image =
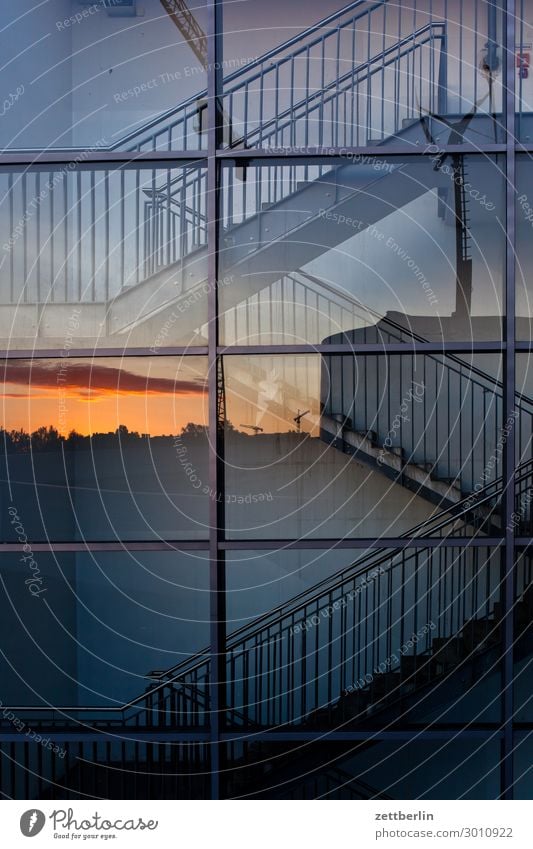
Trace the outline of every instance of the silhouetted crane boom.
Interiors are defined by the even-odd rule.
[[[160,0],[163,6],[189,45],[204,68],[206,68],[208,63],[208,44],[206,35],[187,6],[184,0]]]

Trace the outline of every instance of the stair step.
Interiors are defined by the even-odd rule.
[[[495,602],[492,609],[491,616],[494,621],[498,621],[502,619],[503,613],[503,606],[501,602]]]
[[[366,431],[355,431],[356,435],[363,439],[370,441],[373,445],[377,445],[378,438],[376,432],[372,430]]]
[[[401,657],[400,668],[403,683],[407,683],[413,686],[418,686],[429,681],[432,676],[432,663],[430,659],[427,655],[420,656],[414,655],[405,655]]]
[[[447,667],[456,665],[464,658],[467,653],[465,644],[463,638],[455,637],[438,637],[433,639],[431,644],[432,654],[437,667]]]
[[[399,696],[402,677],[399,671],[392,671],[381,674],[375,676],[370,686],[370,702],[374,702],[382,699],[387,696],[395,697]]]
[[[515,626],[523,629],[529,625],[532,621],[531,610],[527,603],[523,601],[519,601],[513,606],[514,622]]]
[[[445,477],[435,476],[434,479],[440,482],[451,486],[455,488],[460,489],[460,485],[456,477]]]
[[[472,651],[480,647],[498,643],[500,640],[500,627],[494,620],[486,618],[484,619],[472,619],[465,623],[461,630],[460,634],[463,639],[468,650]]]
[[[406,457],[406,453],[402,447],[391,446],[388,450],[389,452],[390,453],[402,459],[402,460]]]
[[[526,605],[529,611],[533,611],[533,586],[528,586],[523,593],[521,599]]]

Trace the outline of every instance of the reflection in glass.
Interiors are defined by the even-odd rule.
[[[201,329],[207,319],[206,277],[207,273],[205,168],[195,163],[176,168],[94,167],[70,165],[62,166],[0,171],[0,259],[2,274],[0,281],[1,346],[18,349],[55,348],[68,352],[71,348],[122,348],[134,346],[156,349],[171,345],[205,344],[205,332]]]
[[[533,789],[532,748],[533,736],[533,732],[529,731],[530,732],[516,733],[514,737],[514,772],[513,799],[531,800]]]
[[[498,549],[441,547],[304,554],[248,552],[228,564],[228,613],[240,627],[228,627],[228,715],[230,723],[272,726],[282,723],[332,729],[345,722],[349,727],[369,728],[403,724],[435,722],[498,721],[500,714],[501,607],[500,600],[501,558]],[[289,587],[300,589],[287,599]]]
[[[287,160],[275,160],[275,164],[251,163],[245,168],[227,167],[223,172],[223,202],[220,297],[222,343],[227,344],[286,344],[344,342],[386,342],[496,340],[501,338],[505,266],[504,181],[499,161],[475,156],[440,155],[435,145],[426,156],[406,159],[356,156],[310,164],[287,164]]]
[[[533,373],[531,357],[530,353],[516,354],[517,413],[515,433],[516,447],[515,508],[512,517],[512,526],[517,536],[533,536],[533,422],[528,414],[525,418],[522,412],[525,408],[533,413]]]
[[[289,148],[296,146],[359,146],[383,142],[412,144],[425,142],[429,127],[441,143],[458,133],[474,141],[497,142],[502,136],[502,3],[497,0],[434,0],[430,4],[407,1],[344,4],[337,0],[299,0],[288,5],[279,0],[266,4],[260,0],[247,0],[246,4],[224,2],[224,105],[231,121],[232,144],[243,143],[248,147]]]
[[[19,554],[2,555],[0,562],[1,587],[2,697],[3,705],[100,706],[117,707],[143,694],[150,683],[149,673],[183,663],[208,641],[209,598],[207,563],[203,552],[136,552],[64,553],[60,555],[38,552],[31,560],[23,561]]]
[[[516,330],[518,339],[531,342],[533,338],[533,290],[531,280],[531,269],[533,265],[533,167],[533,159],[528,155],[519,155],[517,159],[516,189]]]
[[[517,552],[515,569],[516,595],[513,611],[514,635],[514,708],[516,721],[531,721],[533,714],[533,695],[531,691],[531,663],[533,647],[533,551],[530,546]],[[525,532],[530,533],[530,520]]]
[[[226,524],[230,538],[361,537],[397,536],[403,533],[423,535],[456,533],[470,535],[475,529],[499,535],[503,527],[500,513],[502,400],[501,357],[478,355],[473,366],[453,355],[326,355],[224,357],[224,370]],[[532,422],[528,406],[521,412],[526,426]]]
[[[533,34],[533,0],[518,0],[515,7],[516,23],[515,67],[516,81],[515,97],[516,101],[517,133],[518,138],[526,144],[530,144],[533,132],[533,126],[531,122],[533,107],[533,90],[532,86],[533,80],[531,67]]]
[[[226,794],[227,798],[360,800],[377,799],[499,799],[499,742],[457,739],[452,741],[425,741],[353,743],[311,741],[307,742],[258,743],[254,746],[237,741],[228,745],[228,763],[230,767],[226,775]],[[402,828],[401,823],[384,823],[384,831],[396,831]],[[417,825],[422,830],[432,824],[422,822]]]
[[[194,0],[194,14],[199,32],[194,40],[186,38],[175,3],[161,4],[155,0],[100,0],[94,3],[57,0],[39,4],[23,0],[15,6],[6,7],[0,39],[3,67],[4,112],[0,134],[0,146],[6,148],[92,148],[116,150],[142,150],[198,149],[207,144],[202,128],[205,100],[200,93],[206,88],[207,38],[201,35],[206,26],[206,0]]]
[[[8,360],[3,366],[1,489],[3,506],[1,524],[3,540],[16,541],[19,536],[7,509],[15,509],[29,540],[204,538],[208,537],[208,513],[206,361],[199,358],[170,359],[130,358],[125,360],[64,358],[60,360]]]

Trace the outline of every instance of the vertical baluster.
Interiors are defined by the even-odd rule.
[[[463,90],[463,40],[464,36],[463,9],[463,5],[461,2],[459,5],[459,111],[460,115],[464,111],[468,111],[468,105],[463,103],[463,96],[462,98]],[[476,61],[477,57],[475,57],[473,65],[473,74],[476,75]]]
[[[518,106],[518,125],[516,129],[517,130],[518,138],[522,138],[521,129],[521,120],[523,109],[523,79],[522,74],[519,75],[518,98],[519,101]],[[523,51],[524,39],[524,23],[525,19],[524,10],[524,0],[520,0],[519,33],[519,42],[520,50]]]
[[[105,291],[104,296],[106,302],[110,299],[110,269],[109,262],[110,240],[110,209],[109,186],[109,170],[104,171],[104,205],[105,209],[104,216],[104,259]],[[138,231],[137,238],[138,240]]]
[[[295,60],[294,56],[291,56],[290,63],[290,142],[291,146],[296,145],[296,131],[294,109],[295,72]]]
[[[97,265],[96,252],[96,208],[95,185],[95,173],[94,169],[91,169],[90,176],[90,193],[91,215],[91,263],[90,267],[91,271],[91,301],[96,302],[96,269]],[[66,232],[65,234],[65,241],[66,239]]]
[[[166,264],[167,266],[171,264],[171,229],[172,207],[171,184],[171,170],[167,169],[167,183],[166,188],[167,192],[166,203]],[[193,233],[197,222],[193,219],[192,225]]]
[[[82,230],[82,171],[78,168],[76,172],[76,178],[75,187],[73,184],[73,191],[77,213],[77,260],[78,264],[77,283],[77,296],[78,302],[81,302],[84,294],[83,287],[83,251],[82,246],[84,241]],[[63,180],[63,201],[65,213],[68,206],[67,183],[67,178],[65,173]]]
[[[330,706],[333,696],[333,617],[332,602],[333,600],[331,591],[327,594],[328,626],[328,647],[327,670],[327,702]],[[340,668],[344,668],[346,665],[346,657],[341,658]]]
[[[310,48],[308,44],[306,48],[305,60],[306,64],[305,71],[305,90],[306,88],[305,99],[306,105],[305,110],[304,143],[306,147],[309,146],[309,124],[310,118],[309,107],[310,85]]]
[[[9,172],[8,178],[9,217],[9,232],[11,237],[13,236],[14,226],[14,177],[13,172]],[[9,303],[15,303],[15,298],[14,283],[15,279],[14,270],[14,246],[11,246],[9,252]],[[2,755],[0,750],[0,761],[1,763]],[[53,280],[53,276],[51,274],[51,280]]]
[[[36,282],[37,291],[36,295],[38,304],[42,303],[41,290],[40,257],[41,258],[41,211],[40,203],[37,203],[36,212],[36,273],[37,277]],[[37,169],[35,179],[36,184],[35,197],[40,200],[40,173]],[[68,237],[65,229],[65,239]],[[65,223],[68,217],[65,216]]]
[[[339,146],[339,92],[340,64],[341,42],[341,29],[339,24],[336,31],[336,76],[334,101],[335,105],[335,112],[333,134],[335,146]]]
[[[126,281],[125,270],[125,242],[126,236],[125,227],[125,174],[124,167],[120,167],[120,172],[120,272],[119,277],[120,287],[124,286]],[[153,178],[155,181],[155,171],[153,171]],[[155,246],[155,232],[153,235]]]
[[[321,94],[320,98],[319,121],[319,136],[318,143],[321,148],[324,144],[324,123],[325,115],[324,110],[325,100],[324,96],[325,86],[325,38],[322,36],[321,43],[321,62],[320,66],[321,82],[320,88]]]
[[[387,6],[386,3],[383,7],[383,27],[382,50],[381,88],[381,117],[380,138],[385,139],[385,67],[386,69],[385,60],[386,41],[387,31]]]
[[[365,144],[367,144],[369,139],[372,135],[372,126],[371,122],[372,110],[372,106],[371,102],[372,96],[372,78],[370,61],[371,59],[371,13],[369,12],[367,20],[367,59],[366,57],[368,71],[366,85],[367,100],[366,107],[366,135]]]
[[[22,299],[24,303],[28,303],[28,290],[27,267],[28,263],[27,258],[28,245],[27,226],[24,226],[23,231],[23,288],[23,297]],[[25,172],[21,177],[22,189],[22,206],[23,216],[25,216],[27,212],[27,176]]]

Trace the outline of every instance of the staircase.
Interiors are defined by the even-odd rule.
[[[194,163],[173,169],[44,169],[30,173],[10,174],[5,180],[11,203],[4,213],[4,227],[12,236],[0,285],[0,316],[14,343],[24,348],[23,339],[44,338],[51,347],[61,343],[72,303],[81,307],[79,334],[87,344],[118,346],[138,330],[141,340],[153,339],[171,312],[187,304],[187,326],[173,343],[182,344],[205,341],[204,289],[207,275],[206,220],[206,173],[204,165]],[[226,78],[222,106],[233,122],[230,147],[258,145],[282,149],[288,145],[355,145],[380,142],[385,149],[400,135],[408,143],[425,142],[427,129],[419,119],[420,103],[430,113],[446,114],[446,24],[431,19],[412,32],[412,18],[396,6],[399,39],[389,43],[383,34],[392,13],[388,0],[371,3],[357,0]],[[228,172],[222,238],[224,267],[232,282],[226,289],[226,310],[274,283],[284,274],[297,271],[312,258],[308,246],[316,245],[316,256],[354,234],[345,225],[327,229],[331,244],[323,245],[317,235],[323,235],[321,213],[357,214],[366,227],[386,216],[400,196],[404,205],[430,190],[445,188],[451,181],[436,170],[427,175],[419,164],[409,163],[379,172],[370,165],[276,165],[250,173],[239,189]],[[186,148],[194,126],[201,127],[206,95],[205,91],[116,142],[112,149],[142,152]],[[395,108],[376,112],[375,100],[393,85]],[[473,117],[466,132],[487,132],[490,116],[479,113]],[[30,212],[19,234],[16,226],[29,208]],[[42,200],[29,207],[34,197]]]
[[[482,685],[499,667],[501,635],[501,582],[503,573],[497,549],[480,546],[457,547],[442,545],[371,552],[293,599],[230,634],[227,641],[227,720],[231,728],[245,732],[271,728],[321,730],[392,726],[397,722],[427,722],[433,710],[446,715],[445,699],[460,699],[468,688]],[[147,691],[123,707],[106,709],[70,707],[44,709],[12,708],[15,713],[43,736],[54,739],[54,731],[76,729],[81,743],[70,745],[68,767],[78,779],[72,784],[66,779],[73,795],[131,794],[133,778],[126,774],[149,755],[146,770],[136,777],[144,791],[162,781],[170,794],[178,787],[171,764],[177,756],[172,744],[140,743],[147,731],[158,735],[182,729],[204,731],[208,724],[210,663],[207,648],[173,668],[148,674],[154,681]],[[518,657],[530,657],[533,648],[530,624],[533,612],[533,559],[528,556],[519,560],[514,611]],[[410,530],[404,538],[445,537],[453,523],[441,514]],[[478,507],[501,495],[501,480],[482,488],[475,496]],[[241,758],[243,768],[257,760],[257,750],[234,752],[236,766]],[[83,735],[96,730],[102,733],[100,749],[83,742]],[[518,481],[533,480],[533,461],[518,468]],[[265,766],[253,770],[258,794],[268,775]],[[64,761],[54,755],[56,778],[67,775]],[[472,497],[462,504],[463,520],[472,511]],[[278,780],[284,784],[290,781],[290,769],[283,767]],[[204,754],[191,772],[208,770]],[[326,788],[330,777],[321,775],[314,788]],[[231,792],[237,796],[242,790],[237,781]],[[201,775],[190,784],[197,792]],[[356,781],[350,792],[363,793]],[[255,792],[250,778],[247,792]],[[117,734],[123,742],[113,743]]]
[[[498,449],[502,425],[503,384],[479,368],[451,355],[388,356],[389,373],[381,372],[377,357],[324,355],[321,439],[439,506],[439,512],[404,534],[405,546],[363,554],[346,568],[227,636],[227,724],[236,730],[358,728],[398,722],[431,707],[441,682],[466,674],[473,683],[489,673],[501,642],[502,572],[498,551],[482,545],[408,547],[408,540],[501,532],[502,479]],[[187,323],[201,342],[205,318],[199,294],[206,282],[207,252],[206,175],[203,165],[191,164],[178,169],[45,171],[9,176],[7,226],[12,234],[29,198],[47,192],[8,253],[1,284],[0,317],[15,339],[61,340],[72,305],[81,307],[81,333],[89,341],[104,338],[112,344],[188,302]],[[446,23],[433,20],[391,43],[376,44],[375,33],[386,32],[387,0],[370,4],[358,0],[226,78],[222,109],[232,117],[230,148],[382,144],[385,153],[399,137],[412,143],[425,139],[418,113],[422,101],[431,113],[447,114]],[[303,263],[342,242],[354,233],[342,225],[323,231],[321,212],[357,215],[367,228],[390,213],[392,200],[407,204],[429,191],[446,188],[450,181],[437,169],[429,173],[414,161],[377,172],[371,165],[272,165],[237,188],[227,178],[222,238],[225,270],[232,276],[225,303],[229,323],[232,306],[268,290],[298,289],[304,301],[321,298],[348,318],[365,310],[353,299],[301,270]],[[206,732],[209,720],[210,655],[208,647],[172,668],[149,673],[147,691],[123,706],[98,709],[78,706],[13,710],[44,736],[59,731],[102,732],[102,743],[66,744],[65,759],[21,742],[3,743],[4,763],[24,762],[28,775],[48,773],[46,781],[32,777],[25,793],[64,798],[67,785],[74,796],[194,798],[205,793],[210,756],[205,745],[117,741],[114,734],[160,734],[180,730]],[[203,148],[206,93],[188,100],[118,142],[113,148],[140,152]],[[279,773],[298,798],[326,794],[341,782],[350,798],[379,798],[378,792],[333,767],[317,770],[308,783],[297,782],[288,762]],[[533,611],[531,559],[524,556],[519,565],[514,602],[520,652],[531,653],[529,625]],[[388,316],[372,326],[343,336],[354,344],[369,340],[411,341],[417,337]],[[533,401],[517,394],[520,454],[531,444]],[[468,210],[461,196],[461,283],[468,278]],[[533,460],[516,469],[520,505],[533,488]],[[467,132],[491,133],[491,115],[475,115]],[[412,409],[410,420],[390,429],[408,391]],[[391,79],[395,93],[393,110],[375,112]],[[14,769],[6,768],[5,795],[21,796]],[[242,749],[233,756],[249,764],[250,751]],[[357,381],[358,363],[373,380]],[[266,776],[262,766],[253,779],[258,789]],[[521,527],[531,526],[530,500]],[[328,57],[338,56],[334,74]],[[425,391],[415,401],[413,386]]]

